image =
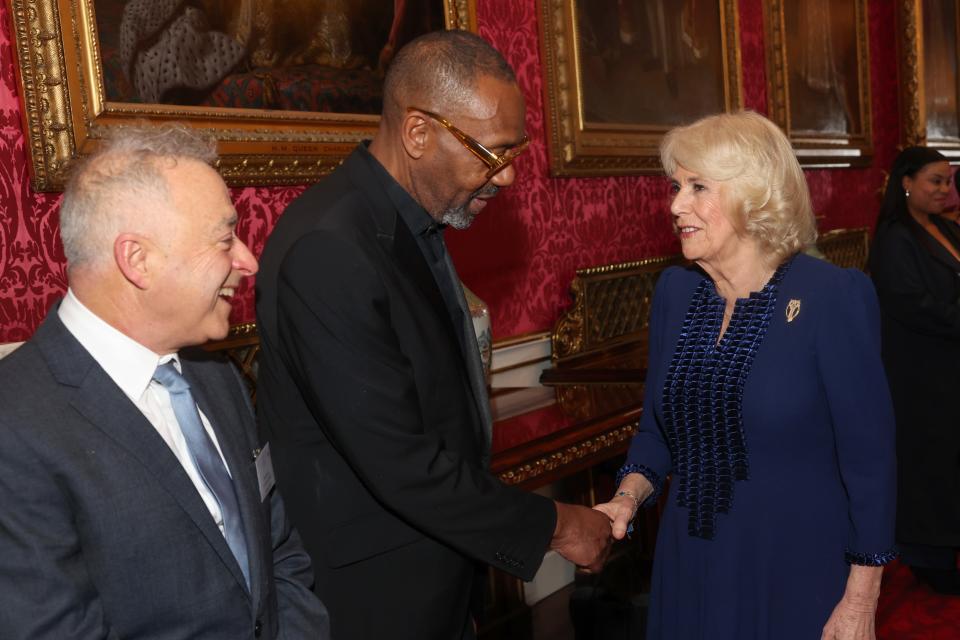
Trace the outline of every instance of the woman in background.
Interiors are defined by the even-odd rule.
[[[960,594],[960,580],[957,573],[957,551],[960,546],[960,403],[956,402],[960,389],[960,226],[940,217],[952,187],[952,171],[945,157],[933,149],[912,146],[900,152],[893,164],[881,208],[869,265],[881,306],[883,357],[892,392],[897,424],[898,484],[897,540],[903,561],[923,580],[940,592]]]
[[[806,182],[789,142],[775,125],[753,112],[711,116],[668,133],[661,146],[661,161],[673,184],[672,221],[684,254],[696,267],[667,269],[658,281],[651,310],[648,366],[643,415],[613,500],[597,507],[612,519],[615,537],[622,537],[638,506],[654,503],[668,475],[672,476],[656,542],[647,636],[648,640],[784,640],[839,639],[872,640],[883,564],[893,558],[895,469],[893,413],[880,358],[879,316],[874,289],[863,272],[842,269],[799,252],[817,237]]]

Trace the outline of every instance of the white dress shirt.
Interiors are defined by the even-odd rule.
[[[152,378],[157,366],[172,360],[179,372],[181,368],[177,354],[158,355],[106,323],[82,304],[69,289],[58,310],[58,316],[65,326],[154,427],[179,461],[197,490],[222,533],[225,529],[218,502],[202,480],[194,464],[173,409],[168,391]],[[207,418],[198,407],[202,423],[222,459],[223,455],[216,436]]]

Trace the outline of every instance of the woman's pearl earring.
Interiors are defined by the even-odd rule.
[[[905,195],[908,199],[910,196],[910,192],[909,190],[905,190]]]

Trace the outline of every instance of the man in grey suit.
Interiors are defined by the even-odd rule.
[[[106,143],[73,174],[61,207],[61,225],[70,287],[64,300],[53,308],[32,339],[0,363],[0,629],[7,640],[120,639],[328,639],[327,611],[311,592],[311,567],[273,486],[268,446],[258,442],[250,404],[237,373],[229,365],[180,350],[226,335],[232,297],[241,280],[259,268],[250,250],[234,235],[237,216],[223,182],[210,165],[215,157],[213,142],[182,127],[128,129]]]

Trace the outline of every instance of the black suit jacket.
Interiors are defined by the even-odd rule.
[[[6,639],[160,639],[325,638],[328,632],[327,612],[311,591],[309,560],[287,521],[277,491],[261,502],[252,452],[258,445],[252,412],[243,386],[231,365],[181,356],[182,368],[198,404],[211,422],[233,476],[249,548],[251,588],[248,592],[240,568],[191,480],[157,431],[62,324],[54,308],[32,339],[0,362],[0,603],[0,635]]]
[[[446,630],[463,623],[470,584],[469,559],[478,560],[530,580],[541,563],[557,521],[551,501],[503,485],[486,469],[486,444],[454,326],[433,276],[413,236],[384,190],[390,176],[364,148],[357,149],[336,172],[294,201],[280,219],[263,252],[257,283],[257,315],[263,349],[258,382],[259,421],[274,446],[278,481],[316,569],[318,593],[330,609],[336,638],[369,637],[381,631],[369,614],[369,603],[388,600],[411,615],[437,621],[435,626],[419,629],[420,638],[449,637]],[[382,615],[392,638],[416,637],[415,632]],[[421,592],[429,585],[440,585],[448,597],[427,597]],[[372,566],[378,567],[376,585],[366,578]]]
[[[869,270],[876,286],[882,314],[882,353],[891,389],[897,422],[898,486],[897,534],[899,542],[954,547],[960,546],[960,436],[960,407],[956,400],[960,384],[960,263],[928,233],[913,221],[895,221],[878,229],[871,251]],[[960,230],[955,223],[937,216],[930,217],[943,233],[960,251]]]

